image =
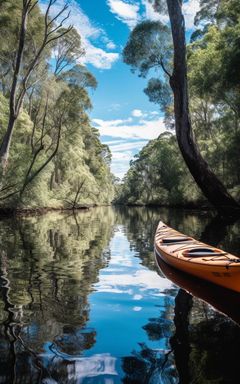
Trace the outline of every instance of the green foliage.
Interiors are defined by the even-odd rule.
[[[151,78],[148,83],[148,87],[144,89],[144,93],[148,96],[150,102],[160,105],[163,110],[166,110],[172,102],[172,97],[170,89],[169,84],[165,82],[163,82],[159,79],[155,78]]]
[[[240,34],[239,1],[233,0],[200,0],[201,8],[195,19],[195,24],[202,28],[195,32],[188,47],[188,72],[191,114],[194,132],[202,154],[209,165],[239,201],[240,171],[240,158],[238,152],[240,137],[240,51],[239,38]],[[118,192],[120,202],[130,204],[188,205],[207,204],[198,190],[185,166],[173,135],[165,134],[147,144],[133,162]],[[148,86],[144,91],[151,101],[159,105],[165,111],[165,120],[167,128],[173,128],[173,103],[167,80],[166,72],[171,73],[172,50],[167,28],[158,23],[145,22],[138,25],[132,32],[124,51],[124,61],[142,76],[146,76],[151,68],[163,70],[157,78],[150,78]],[[151,1],[158,12],[164,11],[164,1]]]
[[[169,53],[169,49],[171,46],[171,37],[169,28],[165,25],[158,21],[144,21],[136,26],[131,33],[129,40],[123,52],[124,62],[127,64],[132,66],[133,70],[139,69],[140,76],[145,76],[152,67],[161,67],[162,63],[166,65],[168,60],[169,56],[172,52]]]
[[[150,78],[147,86],[144,91],[149,98],[150,101],[159,104],[164,111],[172,102],[172,97],[168,80],[169,75],[172,69],[172,57],[173,53],[171,35],[169,27],[158,21],[145,21],[135,26],[123,51],[123,59],[126,64],[130,65],[133,72],[138,71],[140,77],[146,77],[153,67],[159,78]]]
[[[83,65],[77,64],[77,59],[84,54],[81,44],[81,37],[73,27],[67,34],[66,29],[61,28],[57,34],[65,33],[61,38],[54,40],[46,47],[31,76],[23,106],[14,129],[7,169],[0,191],[0,204],[4,207],[70,207],[74,204],[75,208],[82,204],[108,204],[112,201],[114,192],[113,177],[110,171],[111,156],[109,149],[106,145],[101,144],[98,131],[90,125],[87,113],[91,106],[91,102],[87,89],[95,89],[97,85],[96,79]],[[0,139],[2,140],[7,128],[9,113],[9,91],[11,87],[16,51],[18,43],[22,4],[20,0],[14,2],[10,0],[6,2],[0,0],[0,32],[6,36],[0,43]],[[35,5],[28,18],[27,31],[21,71],[21,76],[25,74],[33,58],[34,53],[42,43],[44,28],[44,16],[40,11],[39,7]]]
[[[203,203],[203,199],[192,180],[182,160],[177,144],[175,136],[169,133],[166,133],[161,135],[156,139],[149,142],[136,157],[136,159],[131,163],[131,167],[125,177],[118,201],[121,203],[134,204],[176,205],[195,204],[201,199]]]

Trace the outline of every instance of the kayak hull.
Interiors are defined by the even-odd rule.
[[[164,262],[160,256],[156,252],[156,260],[161,273],[175,284],[194,296],[202,300],[211,305],[216,309],[229,317],[237,323],[240,324],[240,293],[236,292],[237,291],[227,289],[221,286],[205,280],[197,278],[195,276],[185,273],[178,269],[172,267],[168,264]]]
[[[167,237],[167,240],[177,238],[176,236],[185,236],[160,222],[155,237],[155,250],[158,256],[167,264],[184,272],[205,280],[209,281],[229,289],[240,292],[240,259],[237,257],[221,250],[209,246],[192,238],[187,238],[188,240],[184,242],[184,240],[175,244],[167,244],[163,242]],[[193,252],[197,253],[198,250],[202,251],[203,250],[210,253],[197,258]],[[212,251],[213,256],[210,255]]]

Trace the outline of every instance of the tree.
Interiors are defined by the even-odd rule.
[[[155,41],[158,37],[154,31],[156,23],[152,29],[151,37],[155,37],[155,39],[149,39],[149,32],[143,44],[149,50],[144,52],[144,59],[139,59],[140,54],[134,52],[134,47],[136,50],[136,43],[141,44],[143,36],[138,39],[136,38],[138,25],[133,31],[128,43],[124,50],[124,61],[135,67],[140,68],[140,72],[145,73],[152,67],[161,67],[164,72],[165,77],[167,76],[174,95],[174,107],[176,135],[179,147],[186,163],[194,179],[207,198],[218,211],[225,215],[234,214],[239,213],[240,209],[239,205],[230,195],[222,183],[210,169],[207,163],[202,156],[196,143],[193,135],[189,109],[188,86],[187,75],[186,52],[185,33],[184,20],[182,12],[182,1],[169,0],[165,1],[157,0],[154,3],[155,9],[159,12],[167,8],[170,20],[173,43],[173,70],[170,72],[171,65],[167,59],[165,63],[163,59],[165,51],[168,53],[168,60],[170,50],[167,49],[165,38],[159,49]],[[166,32],[164,26],[159,22],[158,30]],[[148,22],[148,31],[151,29]]]
[[[58,77],[64,69],[68,68],[73,64],[85,53],[81,46],[81,38],[76,29],[72,28],[69,32],[66,28],[63,28],[58,31],[63,36],[61,39],[57,39],[56,43],[54,46],[54,54],[55,58],[54,73]]]
[[[2,176],[4,176],[7,164],[14,126],[19,115],[27,90],[32,86],[31,79],[31,75],[38,66],[45,49],[51,44],[69,32],[72,28],[71,26],[62,31],[63,22],[69,17],[69,12],[66,16],[64,13],[68,8],[66,4],[57,14],[54,18],[50,19],[49,14],[52,6],[57,0],[49,0],[49,1],[44,18],[44,24],[42,40],[35,48],[33,56],[30,56],[29,61],[23,63],[23,59],[26,52],[26,42],[28,19],[31,14],[37,5],[38,1],[27,0],[23,0],[22,7],[19,36],[18,39],[18,43],[13,64],[13,72],[12,83],[10,88],[9,105],[9,117],[7,129],[2,141],[0,149],[0,155],[2,166]],[[63,15],[62,21],[57,26],[53,24]]]
[[[55,4],[55,0],[47,0],[45,14],[41,13],[37,3],[28,14],[24,43],[15,94],[17,99],[22,94],[21,105],[12,130],[9,145],[7,165],[0,190],[0,199],[1,207],[13,209],[32,208],[36,207],[75,208],[84,204],[108,204],[112,201],[114,189],[112,176],[110,170],[111,155],[108,147],[101,144],[98,131],[89,124],[88,110],[92,107],[88,89],[95,89],[97,85],[96,80],[86,67],[77,63],[78,59],[84,52],[81,45],[81,37],[74,28],[64,28],[63,23],[68,17],[67,6],[61,6],[53,19],[49,15],[51,7]],[[0,1],[0,33],[5,34],[6,38],[0,41],[0,142],[6,135],[10,115],[9,102],[11,95],[12,80],[15,68],[15,57],[18,51],[19,33],[19,27],[22,22],[23,4],[22,0]],[[41,47],[43,48],[26,83],[26,90],[23,81]],[[43,49],[46,28],[49,36]]]

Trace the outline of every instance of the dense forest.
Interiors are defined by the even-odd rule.
[[[92,106],[89,92],[97,87],[97,81],[87,68],[78,61],[85,54],[78,31],[68,23],[69,10],[67,5],[62,5],[54,16],[50,16],[55,0],[48,0],[43,12],[37,1],[26,0],[8,1],[0,0],[0,31],[3,38],[0,43],[0,208],[35,208],[40,207],[63,208],[76,208],[85,204],[110,204],[115,197],[114,203],[181,206],[208,206],[210,201],[220,211],[225,204],[239,208],[240,194],[240,160],[239,153],[240,131],[240,77],[239,73],[240,55],[239,35],[240,31],[240,6],[238,0],[200,0],[201,7],[195,18],[196,30],[189,36],[185,55],[185,31],[181,21],[181,4],[171,1],[149,0],[157,12],[168,11],[170,25],[155,21],[145,20],[138,24],[131,32],[123,53],[123,61],[141,76],[147,78],[148,83],[144,91],[149,100],[158,105],[165,117],[166,132],[145,146],[130,164],[130,168],[121,184],[114,187],[114,177],[110,172],[111,154],[108,146],[101,143],[98,130],[92,127],[88,113]],[[177,64],[187,57],[187,66],[183,63],[182,68]],[[187,82],[183,79],[187,70]],[[185,116],[180,116],[183,109]]]
[[[240,30],[240,2],[235,0],[210,1],[200,1],[201,8],[195,18],[196,29],[188,40],[187,49],[188,82],[191,122],[195,140],[203,157],[209,166],[236,200],[240,201],[240,160],[239,153],[240,131],[240,76],[239,72],[240,56],[239,34]],[[119,202],[130,204],[149,204],[207,206],[207,200],[195,182],[184,161],[178,146],[179,142],[174,132],[174,117],[173,96],[167,81],[173,66],[173,50],[170,29],[160,22],[145,21],[136,26],[132,31],[124,51],[124,61],[143,77],[148,77],[148,84],[144,91],[151,101],[160,106],[165,116],[165,121],[168,131],[146,145],[131,163],[130,168],[124,179],[124,183],[119,187]],[[156,8],[161,2],[155,0]]]
[[[67,5],[62,7],[57,15],[50,17],[51,8],[56,1],[50,0],[44,14],[40,9],[38,2],[15,0],[0,0],[0,32],[2,37],[0,43],[0,135],[1,179],[0,202],[1,207],[33,207],[75,208],[82,204],[105,204],[111,202],[113,195],[113,177],[110,171],[111,154],[108,147],[100,142],[98,131],[92,127],[88,115],[91,105],[88,89],[94,89],[97,85],[96,79],[78,60],[84,53],[81,43],[81,37],[72,26],[64,27],[69,15]]]

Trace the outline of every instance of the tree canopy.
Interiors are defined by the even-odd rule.
[[[98,131],[91,126],[88,113],[92,106],[88,89],[95,89],[97,85],[96,80],[86,67],[79,63],[79,59],[84,53],[79,33],[72,26],[65,28],[64,21],[68,16],[67,4],[63,6],[58,15],[50,19],[49,12],[53,2],[49,0],[46,14],[42,13],[37,3],[27,2],[29,8],[24,10],[24,1],[0,1],[0,31],[6,38],[0,41],[0,121],[1,151],[3,149],[11,118],[11,108],[15,108],[13,116],[14,122],[8,143],[6,158],[7,162],[3,173],[0,192],[0,204],[4,207],[77,207],[82,204],[109,203],[114,198],[113,177],[110,171],[111,154],[108,147],[100,142]],[[27,12],[27,19],[22,39],[22,51],[19,58],[19,46],[21,39],[20,28],[23,22],[23,12]],[[16,56],[20,61],[20,65],[17,69]]]
[[[204,1],[200,2],[201,8],[195,19],[198,30],[194,32],[192,38],[187,47],[188,81],[190,99],[191,123],[203,157],[235,198],[239,199],[239,158],[237,151],[239,144],[239,70],[239,15],[239,2],[234,0],[226,1]],[[151,142],[141,151],[138,158],[132,163],[121,190],[120,200],[130,203],[145,203],[170,204],[199,203],[199,198],[205,205],[203,195],[195,189],[195,193],[192,192],[192,181],[187,168],[183,166],[181,156],[177,154],[177,149],[174,136],[165,135]],[[123,53],[124,60],[134,71],[138,70],[140,76],[148,77],[148,84],[144,91],[152,102],[158,104],[163,111],[169,127],[173,128],[173,102],[168,81],[173,72],[172,64],[173,50],[168,28],[160,22],[147,21],[140,24],[132,32]],[[159,1],[154,1],[155,8],[159,11],[166,11],[167,2]],[[175,188],[174,192],[165,183],[167,173],[171,180],[175,180]],[[161,168],[162,161],[155,162],[154,154],[166,157],[165,167]],[[152,67],[156,69],[158,77],[152,79],[151,74]],[[134,190],[133,185],[140,180],[141,187],[138,191]],[[173,174],[171,164],[167,160],[169,156],[175,165]],[[142,177],[140,169],[143,164],[147,164]],[[143,49],[138,51],[136,47],[143,41]],[[153,193],[147,196],[146,189]],[[158,189],[164,187],[164,192]]]

